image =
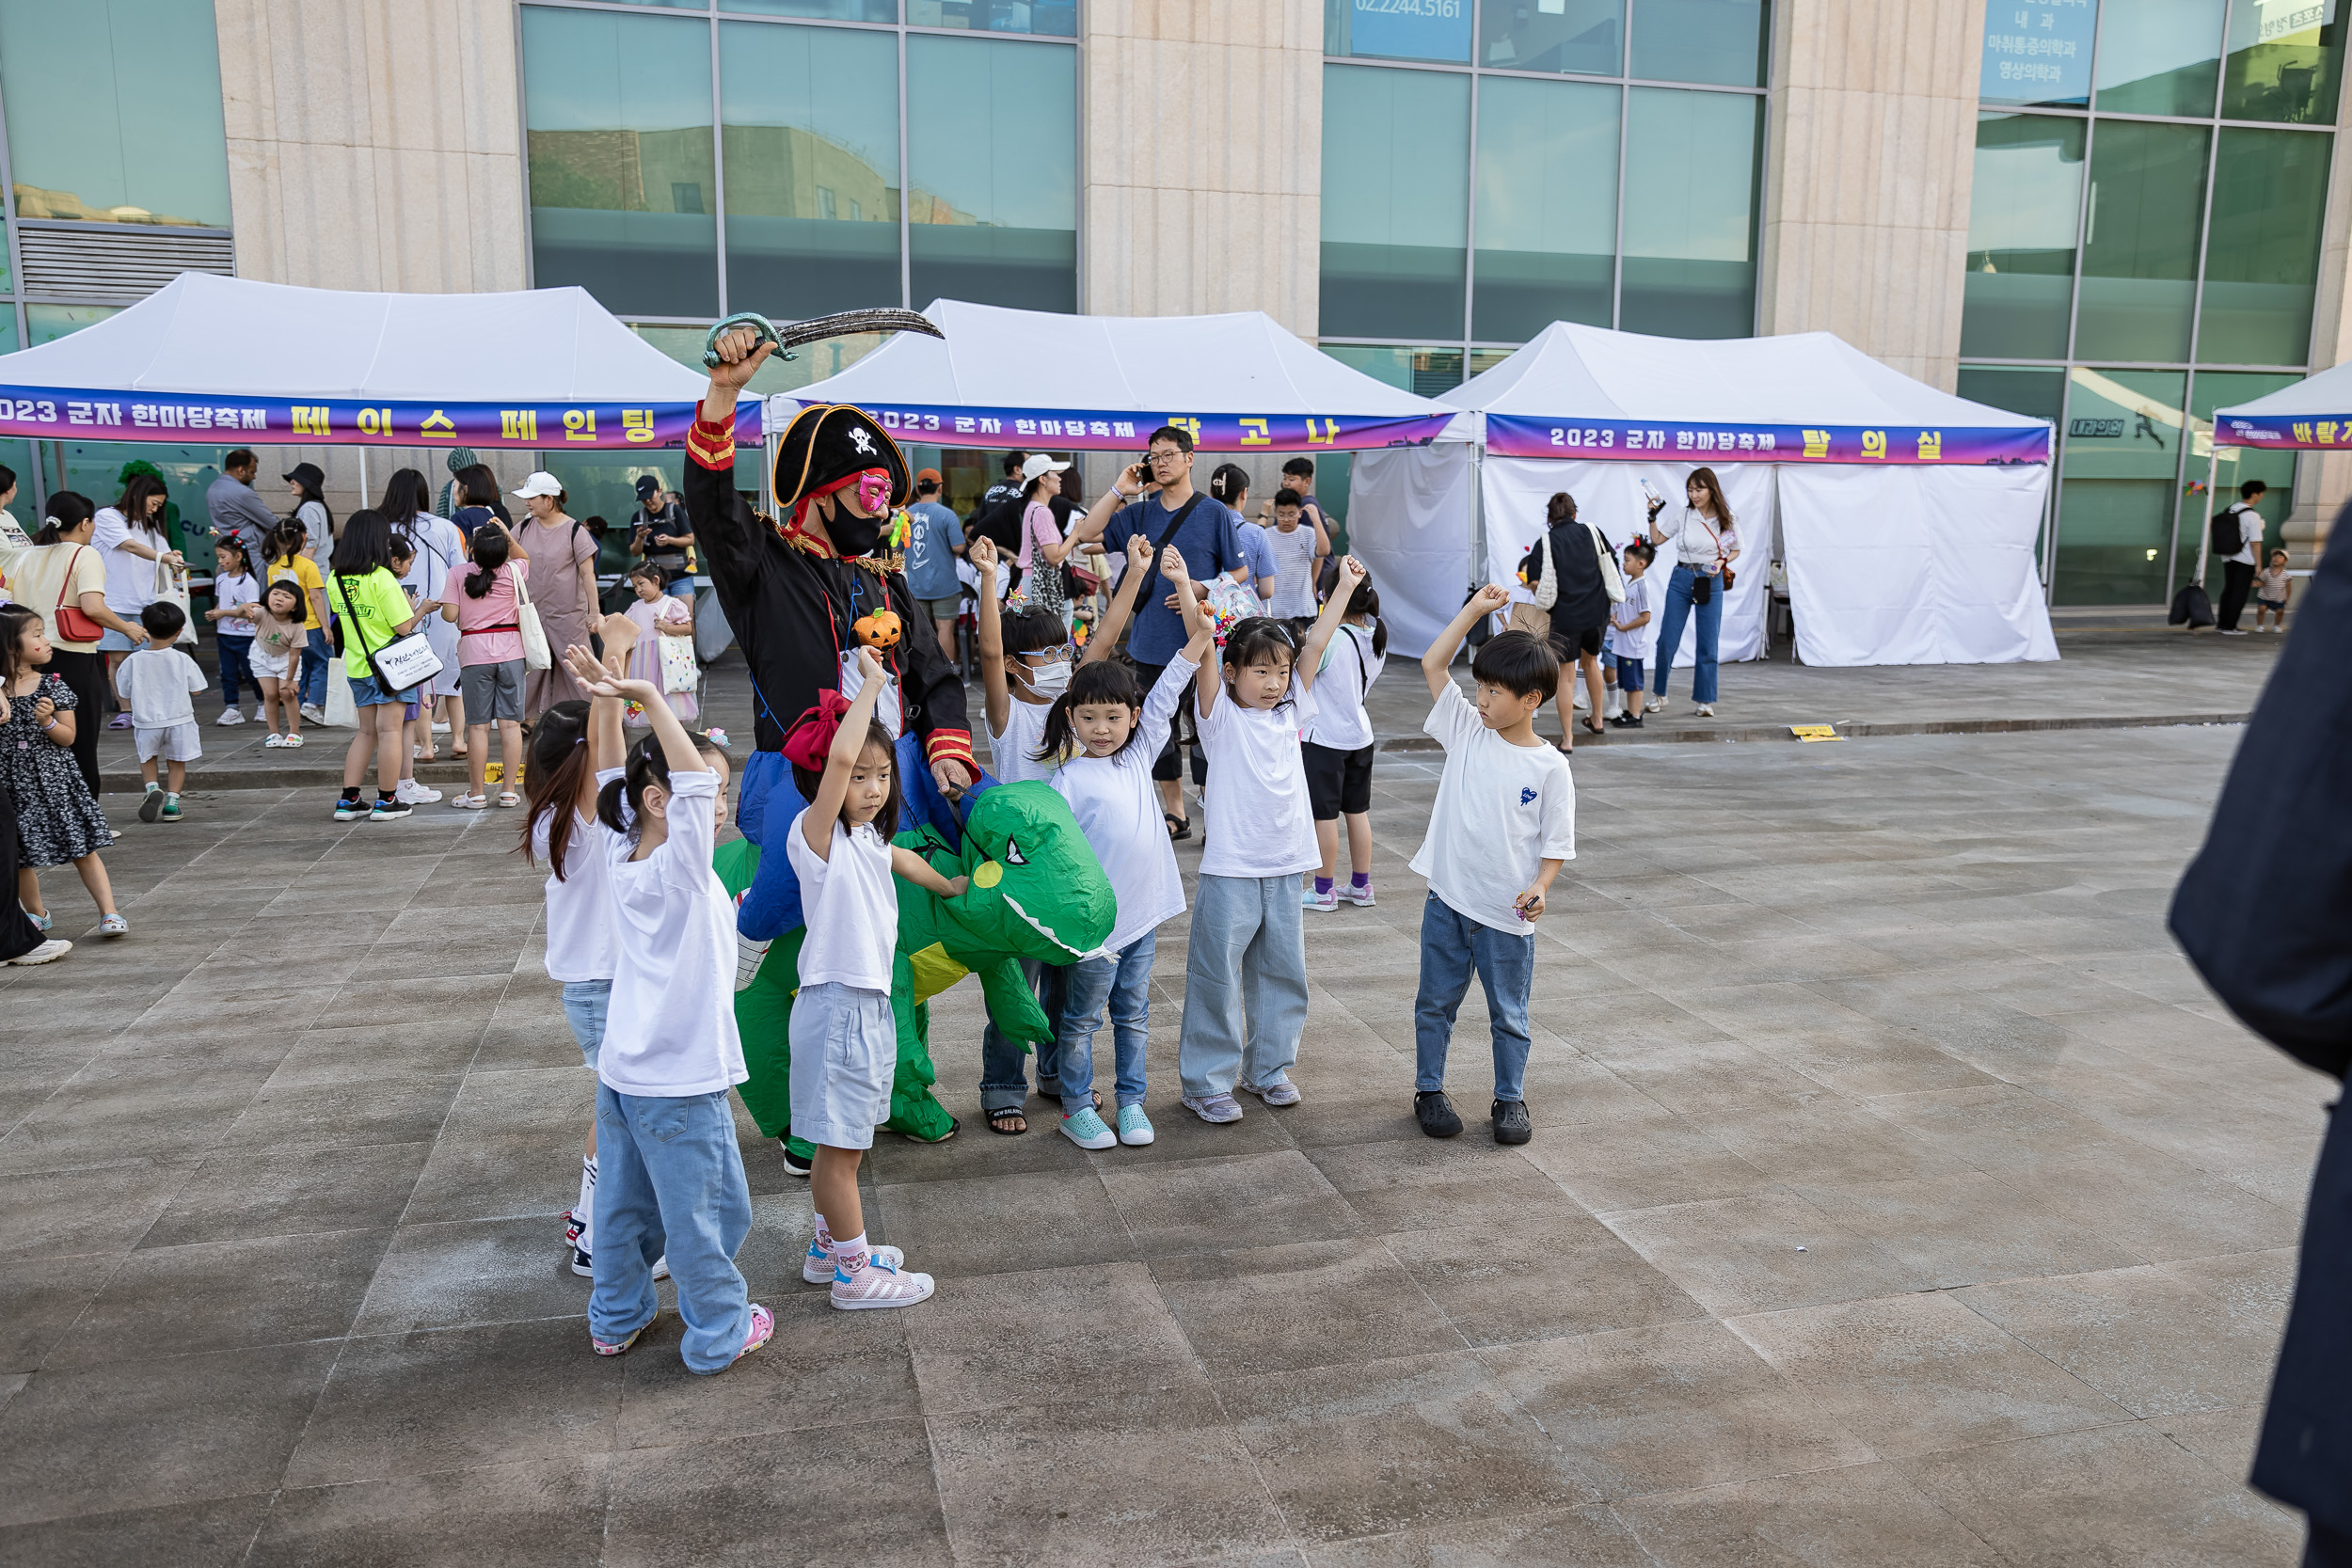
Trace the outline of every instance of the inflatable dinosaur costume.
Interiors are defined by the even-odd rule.
[[[963,813],[928,790],[928,771],[909,767],[912,736],[899,743],[910,828],[893,841],[920,854],[946,878],[969,877],[964,895],[948,901],[901,879],[892,1004],[898,1028],[898,1055],[887,1130],[925,1142],[944,1139],[956,1124],[930,1089],[937,1078],[928,1045],[928,1001],[969,974],[978,975],[990,1016],[1006,1037],[1029,1047],[1049,1042],[1050,1025],[1020,970],[1019,958],[1064,965],[1096,953],[1114,927],[1116,902],[1110,885],[1061,797],[1044,783],[981,784],[963,796]],[[789,1121],[789,1018],[803,939],[797,882],[782,851],[764,857],[760,846],[786,832],[803,805],[787,774],[767,790],[758,844],[748,838],[721,847],[713,861],[724,887],[739,899],[739,931],[754,942],[774,938],[752,982],[735,995],[749,1078],[738,1091],[765,1136],[786,1137]],[[791,1154],[806,1162],[812,1146],[792,1138]]]

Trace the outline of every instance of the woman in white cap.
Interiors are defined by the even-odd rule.
[[[586,645],[601,622],[595,573],[597,540],[564,512],[565,492],[552,474],[534,470],[513,494],[523,500],[528,517],[513,538],[532,564],[531,595],[551,649]],[[559,658],[548,670],[530,672],[525,678],[524,713],[531,721],[558,702],[587,697]]]
[[[1062,473],[1071,464],[1053,460],[1048,453],[1030,454],[1021,470],[1024,486],[1024,511],[1021,546],[1018,559],[1027,600],[1069,621],[1068,578],[1061,565],[1074,546],[1065,541],[1050,505],[1062,488]]]

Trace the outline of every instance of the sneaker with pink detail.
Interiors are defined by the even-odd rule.
[[[833,1257],[834,1239],[820,1220],[803,1261],[803,1281],[810,1284],[831,1284],[835,1273]],[[895,1270],[903,1264],[902,1249],[890,1245],[877,1245],[869,1248],[872,1255],[882,1259]]]

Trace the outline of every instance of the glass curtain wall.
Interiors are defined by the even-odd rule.
[[[2155,605],[2190,578],[2204,520],[2243,479],[2264,478],[2271,544],[2293,500],[2295,456],[2220,451],[2219,499],[2206,491],[2213,411],[2294,382],[2307,368],[2345,27],[2335,7],[2261,0],[1994,0],[1987,14],[1962,339],[1962,395],[2056,420],[2060,439],[2054,543],[2044,568],[2057,605]]]
[[[1753,332],[1769,21],[1763,0],[1326,0],[1320,337],[1329,353],[1424,392],[1443,391],[1557,320],[1683,337],[1740,337]]]

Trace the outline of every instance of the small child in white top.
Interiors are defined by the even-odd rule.
[[[660,1312],[653,1268],[666,1256],[684,1325],[680,1354],[691,1371],[715,1374],[758,1348],[773,1334],[772,1315],[753,1301],[734,1259],[751,1227],[750,1199],[727,1092],[747,1077],[732,1004],[736,950],[733,906],[711,866],[714,835],[724,815],[727,761],[708,741],[688,735],[650,683],[617,680],[583,647],[564,654],[572,675],[600,702],[644,704],[655,731],[629,752],[621,777],[605,784],[597,797],[614,933],[613,972],[597,1066],[598,1177],[595,1191],[593,1291],[588,1312],[593,1349],[609,1356],[626,1352]]]
[[[1184,1105],[1213,1124],[1238,1121],[1244,1114],[1232,1094],[1236,1084],[1275,1108],[1295,1105],[1302,1097],[1286,1074],[1295,1062],[1308,1006],[1298,877],[1320,862],[1299,732],[1316,717],[1312,692],[1317,667],[1366,571],[1352,556],[1341,562],[1340,582],[1300,648],[1286,622],[1253,616],[1237,623],[1196,686],[1200,737],[1208,759],[1207,837],[1188,942],[1185,1003],[1178,1050]],[[1160,563],[1195,639],[1208,625],[1180,553],[1171,545]],[[1167,668],[1191,678],[1197,666],[1181,654]]]
[[[260,688],[250,662],[261,596],[260,584],[251,573],[243,544],[231,537],[217,541],[215,569],[212,586],[214,605],[204,615],[213,625],[218,652],[224,709],[215,722],[226,727],[246,722],[241,705],[244,686]]]
[[[1609,692],[1604,719],[1621,728],[1642,727],[1647,667],[1657,640],[1661,582],[1646,576],[1655,556],[1654,546],[1638,538],[1624,546],[1625,599],[1611,607],[1609,629],[1604,642],[1602,665]]]
[[[898,1032],[890,999],[898,914],[895,875],[951,899],[963,894],[966,879],[946,879],[911,850],[892,845],[900,805],[892,739],[874,716],[884,671],[869,650],[859,649],[860,692],[834,724],[822,703],[795,721],[783,747],[807,806],[790,824],[785,847],[800,883],[806,927],[789,1024],[791,1128],[815,1147],[810,1177],[816,1235],[803,1267],[804,1280],[830,1280],[832,1305],[842,1309],[899,1307],[930,1298],[935,1287],[930,1275],[904,1272],[898,1248],[868,1246],[857,1182],[858,1166],[878,1125],[887,1119]]]
[[[126,657],[115,674],[115,687],[131,712],[145,791],[138,816],[146,823],[181,821],[186,763],[201,757],[201,732],[195,721],[193,694],[208,689],[211,682],[194,659],[175,644],[187,621],[185,611],[174,601],[159,598],[144,608],[139,615],[148,644]],[[165,784],[158,784],[158,758],[168,767]]]
[[[1366,694],[1384,668],[1388,631],[1380,621],[1378,595],[1368,578],[1357,584],[1339,631],[1328,645],[1317,684],[1314,719],[1302,735],[1320,860],[1311,889],[1302,895],[1305,909],[1334,911],[1341,897],[1364,908],[1375,903],[1370,874],[1372,845],[1369,812],[1375,737],[1365,705]],[[1344,818],[1353,871],[1344,892],[1334,887],[1341,819]]]
[[[1087,1149],[1150,1145],[1156,1136],[1144,1108],[1150,984],[1158,925],[1185,908],[1181,877],[1150,770],[1166,741],[1189,673],[1211,644],[1203,627],[1182,651],[1186,669],[1168,668],[1148,695],[1139,694],[1131,669],[1111,657],[1148,572],[1152,541],[1140,534],[1132,538],[1120,591],[1094,634],[1068,690],[1048,710],[1039,754],[1057,765],[1052,778],[1111,883],[1118,912],[1104,956],[1069,965],[1057,1036],[1056,1070],[1061,1093],[1063,1133]],[[1103,1122],[1093,1098],[1093,1041],[1107,1003],[1113,1032],[1116,1068],[1116,1130]]]
[[[1423,729],[1442,745],[1447,756],[1427,832],[1410,868],[1426,879],[1416,1015],[1416,1119],[1430,1137],[1455,1136],[1463,1124],[1442,1090],[1451,1029],[1474,971],[1484,983],[1491,1018],[1495,1072],[1492,1125],[1498,1144],[1525,1144],[1533,1134],[1523,1097],[1534,945],[1532,924],[1545,912],[1549,888],[1565,862],[1574,857],[1574,797],[1568,759],[1534,735],[1534,716],[1556,692],[1561,665],[1549,641],[1517,629],[1492,637],[1471,661],[1477,694],[1474,707],[1448,673],[1454,655],[1478,617],[1501,610],[1509,601],[1509,590],[1492,584],[1474,594],[1422,657],[1422,667],[1435,704]]]

